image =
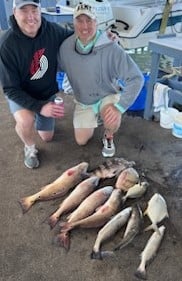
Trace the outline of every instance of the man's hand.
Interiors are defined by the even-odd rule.
[[[121,114],[117,108],[112,104],[108,104],[110,105],[105,106],[102,111],[101,116],[101,117],[104,121],[106,127],[108,127],[112,126],[117,123],[120,122],[121,118]]]
[[[62,105],[58,105],[53,102],[49,102],[43,106],[40,112],[40,114],[46,117],[60,118],[64,116],[64,106]]]
[[[115,42],[119,43],[119,38],[116,33],[111,32],[113,31],[107,30],[107,35],[110,40]]]

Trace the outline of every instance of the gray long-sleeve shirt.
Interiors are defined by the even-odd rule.
[[[73,35],[64,41],[59,50],[58,60],[59,68],[66,73],[73,89],[76,100],[81,103],[87,105],[95,104],[102,98],[110,94],[120,93],[120,97],[119,106],[121,111],[124,112],[131,106],[137,97],[143,85],[143,76],[137,65],[135,63],[122,47],[108,38],[106,33],[104,32],[99,37],[91,53],[86,55],[80,54],[75,50],[75,35]],[[122,81],[123,88],[119,91],[118,83],[118,79]]]

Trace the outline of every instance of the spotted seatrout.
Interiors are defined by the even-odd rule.
[[[48,222],[51,228],[53,228],[57,223],[61,215],[69,212],[76,208],[90,193],[92,193],[97,186],[99,182],[99,178],[95,176],[91,176],[90,178],[84,180],[76,186],[73,190],[69,195],[69,196],[64,199],[61,203],[58,208],[49,218]]]
[[[146,272],[146,265],[156,254],[160,245],[162,239],[164,235],[165,230],[165,226],[161,226],[158,230],[159,230],[160,236],[157,231],[154,232],[149,239],[145,247],[140,256],[141,256],[141,262],[134,275],[140,279],[146,280],[147,279]]]
[[[102,243],[107,240],[114,236],[114,235],[127,221],[131,213],[132,207],[128,207],[122,210],[118,213],[105,224],[103,228],[99,231],[91,254],[91,258],[94,259],[102,259],[106,254],[107,256],[108,251],[102,251],[100,250],[101,246]]]
[[[158,194],[160,193],[155,193],[151,198],[148,203],[147,209],[144,211],[144,215],[147,215],[151,221],[153,223],[144,230],[146,231],[152,229],[156,231],[160,234],[158,228],[157,223],[161,222],[164,218],[169,217],[167,206],[166,202],[162,195]]]
[[[137,204],[135,204],[132,208],[132,212],[126,227],[123,238],[119,244],[113,249],[115,250],[119,250],[123,248],[129,244],[139,232],[140,230],[143,217],[142,212],[139,205]]]
[[[64,195],[84,178],[87,172],[88,167],[88,163],[86,162],[81,162],[81,163],[67,170],[58,178],[53,182],[43,187],[42,187],[41,191],[38,192],[32,195],[22,198],[19,202],[22,208],[23,213],[27,212],[36,201],[42,201],[49,200],[60,197]]]
[[[89,216],[83,219],[76,221],[72,223],[68,223],[61,228],[61,233],[59,234],[58,235],[56,239],[59,244],[64,247],[68,249],[69,249],[69,245],[70,243],[68,233],[72,230],[79,227],[80,228],[93,228],[103,226],[112,216],[116,214],[120,205],[121,201],[121,191],[119,190],[114,189],[111,194],[109,198],[105,203],[105,204],[100,207],[96,212]],[[65,242],[65,238],[66,240],[66,245]]]

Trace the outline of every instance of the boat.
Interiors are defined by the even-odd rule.
[[[98,17],[99,25],[101,29],[106,29],[111,28],[112,31],[118,35],[121,45],[126,49],[135,49],[144,47],[148,46],[149,40],[153,39],[160,35],[161,36],[182,36],[182,0],[157,0],[153,1],[147,0],[129,0],[125,1],[119,0],[84,0],[84,2],[88,2],[94,6]],[[67,5],[73,8],[80,1],[76,0],[69,0]],[[163,20],[167,20],[166,25],[161,32],[161,25]],[[166,15],[166,8],[168,13]]]
[[[149,40],[156,38],[160,36],[182,36],[182,1],[172,1],[171,8],[168,14],[168,17],[166,23],[165,32],[160,33],[161,24],[163,19],[167,1],[116,1],[110,1],[114,18],[115,20],[115,24],[111,26],[112,31],[116,33],[120,40],[121,45],[126,49],[134,49],[144,47],[148,45]]]

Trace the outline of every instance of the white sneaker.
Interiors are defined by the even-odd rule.
[[[25,146],[24,149],[24,162],[25,166],[31,169],[36,168],[39,166],[39,161],[37,156],[38,152],[38,150],[34,147],[36,146],[31,146],[29,147]]]
[[[104,136],[103,141],[102,139],[103,143],[104,146],[102,150],[102,155],[105,157],[113,157],[115,153],[115,146],[113,140],[113,138],[106,138],[106,136]]]

